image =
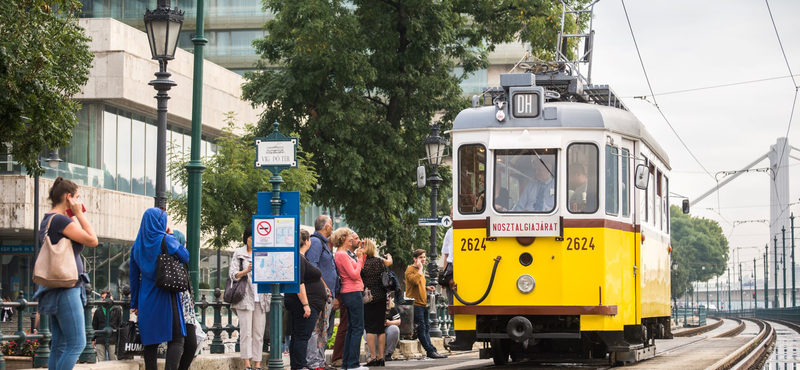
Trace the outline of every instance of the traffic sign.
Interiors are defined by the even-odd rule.
[[[445,216],[441,218],[441,226],[448,228],[452,226],[452,220],[449,216]]]
[[[262,222],[259,222],[256,229],[258,234],[261,236],[265,237],[269,235],[272,229],[272,227],[269,222],[265,221],[260,221]]]

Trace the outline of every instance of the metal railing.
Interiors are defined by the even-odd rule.
[[[111,315],[106,315],[105,327],[96,331],[92,326],[92,307],[103,307],[109,309],[119,306],[122,310],[122,321],[130,321],[130,289],[126,285],[122,289],[122,299],[116,300],[109,298],[102,300],[93,300],[93,286],[86,284],[87,304],[84,308],[85,327],[87,339],[87,343],[78,360],[79,363],[97,363],[96,352],[91,343],[96,335],[101,340],[105,341],[107,348],[112,335],[116,335],[118,329],[111,327],[110,319]],[[214,289],[214,299],[211,303],[203,293],[201,300],[195,303],[195,309],[200,315],[199,323],[202,330],[213,334],[209,348],[211,353],[225,353],[225,348],[222,337],[224,331],[230,339],[233,333],[239,330],[238,326],[234,326],[232,319],[233,315],[229,304],[221,300],[222,293],[220,289]],[[12,334],[5,334],[0,326],[0,342],[15,342],[18,349],[29,340],[40,340],[38,348],[33,356],[33,368],[47,367],[50,354],[49,344],[51,339],[51,333],[49,327],[49,315],[42,315],[39,319],[38,334],[25,333],[23,320],[25,309],[38,307],[38,302],[28,302],[21,298],[12,302],[0,302],[0,308],[10,307],[16,310],[17,319],[17,331]],[[212,326],[205,325],[208,307],[212,309],[214,317]],[[227,309],[227,325],[222,325],[222,309]],[[0,350],[0,370],[5,370],[5,360]],[[235,351],[239,352],[239,343],[238,338],[235,345]],[[32,314],[32,325],[35,321],[36,314]]]
[[[706,325],[707,309],[701,306],[702,307],[686,308],[673,307],[672,312],[672,317],[679,326],[682,322],[682,327],[697,327]]]

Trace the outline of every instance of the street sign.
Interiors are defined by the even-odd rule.
[[[300,215],[300,194],[296,191],[281,191],[280,196],[282,204],[282,213],[276,218],[293,217],[284,215]],[[257,209],[256,213],[262,217],[273,219],[277,217],[272,215],[272,207],[271,203],[272,197],[272,192],[259,192],[257,195]],[[289,282],[281,282],[280,287],[281,293],[300,293],[299,274],[299,254],[297,254],[295,268],[295,272],[297,276],[295,283]],[[295,249],[275,246],[274,247],[259,249],[258,253],[265,252],[269,253],[280,252]],[[271,293],[271,286],[268,284],[257,284],[258,293]],[[279,229],[281,225],[276,226],[273,224],[272,232],[279,240],[282,233]],[[299,221],[294,223],[296,230],[296,235],[299,240]],[[265,256],[261,255],[253,257],[268,258],[264,260],[265,264],[269,262],[270,254]],[[276,255],[276,259],[280,262],[282,257]]]
[[[443,217],[422,217],[418,219],[418,226],[437,226],[450,227],[452,224],[452,220],[448,215]]]
[[[257,155],[255,161],[255,168],[261,168],[269,170],[275,176],[284,169],[297,167],[297,150],[298,138],[290,137],[285,136],[277,130],[278,125],[276,121],[274,124],[274,131],[266,137],[254,139],[257,151]]]

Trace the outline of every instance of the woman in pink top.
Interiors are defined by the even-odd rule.
[[[340,298],[342,303],[346,308],[348,324],[342,361],[342,370],[367,370],[359,364],[360,350],[360,341],[364,328],[364,308],[362,298],[364,286],[360,274],[365,262],[362,245],[357,234],[347,228],[340,228],[334,232],[331,238],[332,243],[337,249],[334,260],[341,280],[341,289]]]

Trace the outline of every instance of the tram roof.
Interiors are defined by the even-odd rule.
[[[493,105],[466,109],[460,112],[454,121],[453,131],[481,129],[526,128],[559,128],[582,129],[602,129],[642,139],[667,167],[671,168],[668,155],[637,117],[630,112],[617,108],[585,103],[561,102],[544,103],[543,112],[538,118],[515,118],[510,114],[504,122],[498,122],[495,116],[496,109]]]

